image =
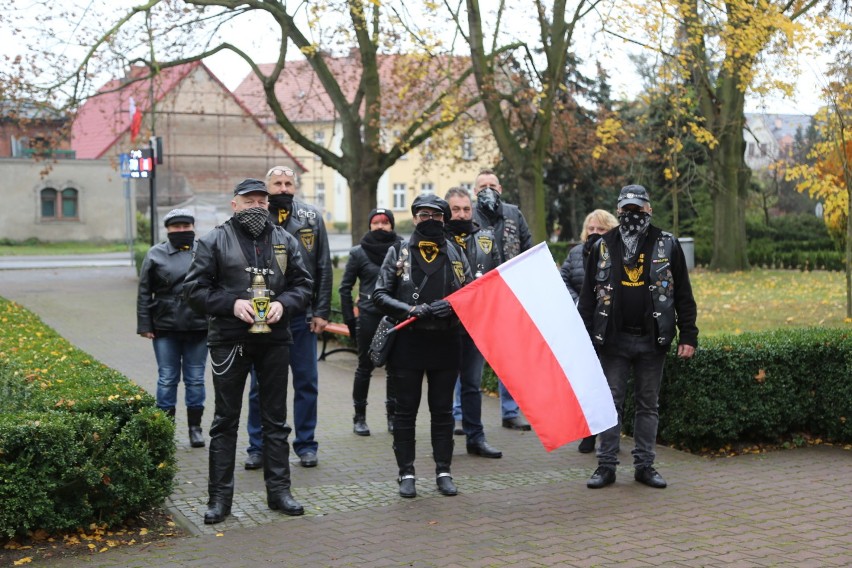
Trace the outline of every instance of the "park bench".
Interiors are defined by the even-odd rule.
[[[334,339],[334,336],[341,336],[346,338],[350,337],[348,326],[346,324],[330,320],[322,334],[322,348],[318,360],[323,361],[330,355],[339,352],[348,352],[357,354],[357,349],[347,346],[336,347],[328,350],[328,341]],[[340,313],[335,310],[332,313]]]

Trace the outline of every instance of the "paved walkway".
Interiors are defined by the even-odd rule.
[[[473,567],[496,566],[850,566],[852,558],[852,453],[837,447],[818,447],[725,459],[707,459],[659,447],[658,467],[669,483],[667,490],[653,490],[633,481],[629,461],[630,439],[625,441],[616,485],[600,490],[588,490],[584,483],[596,465],[593,456],[577,453],[575,443],[548,454],[534,435],[501,429],[497,399],[485,398],[483,411],[489,441],[505,453],[500,461],[468,456],[459,437],[452,469],[461,494],[452,498],[439,496],[434,487],[425,407],[418,422],[418,499],[404,500],[397,497],[391,438],[383,427],[384,376],[379,373],[371,390],[368,419],[374,435],[363,439],[352,434],[350,397],[354,357],[340,352],[320,365],[319,467],[310,470],[293,465],[293,492],[306,508],[305,517],[288,518],[265,508],[262,473],[237,469],[234,515],[215,527],[203,525],[206,495],[207,450],[188,447],[185,417],[179,413],[177,438],[180,469],[168,507],[183,519],[194,536],[142,546],[117,549],[90,557],[56,561],[55,566],[414,566]],[[23,303],[80,348],[154,392],[156,368],[150,342],[135,336],[135,271],[129,267],[0,271],[0,296]],[[208,408],[213,404],[208,373]],[[203,424],[209,428],[212,412],[207,412]],[[240,447],[245,447],[245,432],[241,431]]]

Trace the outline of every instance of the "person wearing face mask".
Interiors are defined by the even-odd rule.
[[[615,482],[624,403],[629,375],[633,372],[635,405],[633,458],[635,480],[653,488],[665,488],[667,483],[654,467],[658,417],[658,401],[666,355],[678,332],[677,355],[685,359],[694,356],[698,335],[696,324],[697,307],[692,293],[686,261],[676,238],[651,224],[652,210],[647,190],[641,185],[628,185],[621,189],[617,203],[618,226],[604,234],[591,248],[586,264],[584,282],[577,307],[591,338],[610,388],[618,414],[618,424],[601,433],[597,468],[587,483],[588,488],[602,488]]]
[[[350,331],[350,337],[356,340],[358,352],[358,363],[355,373],[352,393],[354,406],[353,431],[360,436],[370,436],[370,431],[366,421],[366,412],[371,375],[375,367],[369,356],[370,343],[382,316],[373,303],[371,296],[378,277],[379,270],[389,249],[394,246],[398,250],[401,239],[394,231],[395,224],[393,212],[389,209],[380,208],[372,210],[368,216],[369,230],[362,238],[359,244],[351,249],[339,288],[340,302],[344,320]],[[393,379],[388,369],[385,404],[388,430],[393,432],[394,398]],[[356,318],[352,295],[356,281],[360,281],[357,300],[358,314]]]
[[[291,336],[290,315],[302,313],[310,300],[313,281],[304,264],[299,244],[292,235],[269,221],[266,183],[256,179],[246,179],[236,186],[231,204],[235,215],[199,239],[195,254],[184,282],[183,295],[194,310],[208,316],[208,340],[215,395],[214,419],[210,430],[208,500],[208,509],[204,517],[205,524],[220,523],[230,514],[234,490],[234,469],[239,420],[246,380],[250,370],[254,368],[257,378],[262,425],[263,465],[268,507],[288,515],[301,515],[305,510],[291,495],[287,415],[287,389]],[[253,285],[263,285],[270,295],[265,320],[270,329],[265,332],[251,332],[256,316],[251,300]]]
[[[301,248],[301,255],[313,281],[311,300],[303,312],[290,314],[290,329],[293,339],[290,361],[294,394],[293,401],[293,421],[294,433],[293,446],[302,467],[315,467],[318,463],[318,442],[314,439],[317,422],[318,397],[317,337],[327,326],[331,311],[332,267],[327,234],[321,211],[315,207],[295,199],[297,181],[295,172],[287,166],[275,166],[268,171],[265,178],[269,196],[269,214],[273,224],[280,226],[296,238]],[[245,469],[260,469],[262,462],[261,423],[256,381],[252,373],[247,424],[249,439],[248,456],[244,464]]]
[[[583,223],[580,238],[581,242],[570,250],[567,257],[560,270],[562,278],[572,298],[577,304],[584,279],[585,271],[585,262],[592,246],[600,236],[618,225],[618,220],[609,212],[601,209],[597,209],[587,215]],[[580,453],[591,453],[595,448],[597,435],[592,435],[583,439],[577,448]]]
[[[487,442],[481,418],[482,397],[481,388],[484,358],[467,332],[461,328],[462,353],[459,377],[456,383],[453,413],[457,423],[454,434],[466,436],[466,449],[469,454],[495,459],[502,458],[502,452]],[[496,247],[493,233],[488,229],[482,229],[472,218],[472,204],[470,195],[467,190],[457,187],[449,189],[445,197],[450,207],[451,218],[447,223],[447,231],[466,256],[476,279],[499,265],[499,254]]]
[[[495,173],[489,169],[482,169],[475,179],[474,188],[476,203],[473,220],[482,227],[490,229],[493,233],[501,264],[532,247],[532,237],[522,212],[517,206],[502,202],[501,195],[503,190]],[[502,426],[509,429],[527,431],[531,428],[529,423],[521,416],[519,408],[513,397],[498,378],[498,387],[501,403]]]
[[[461,349],[460,323],[449,302],[444,298],[472,280],[469,262],[455,245],[448,243],[445,235],[444,222],[451,215],[446,201],[434,195],[419,195],[410,207],[414,218],[414,233],[398,249],[390,247],[381,267],[372,298],[374,305],[386,315],[400,322],[412,316],[417,320],[397,331],[387,364],[395,379],[396,403],[393,428],[393,447],[398,467],[399,495],[405,498],[415,498],[415,422],[421,398],[424,373],[428,384],[428,399],[431,422],[431,439],[438,491],[445,496],[457,495],[457,490],[450,471],[454,444],[452,407],[454,387],[460,363]]]
[[[163,221],[167,232],[167,241],[151,247],[145,256],[140,270],[137,301],[137,334],[152,341],[158,368],[156,405],[174,420],[176,412],[178,385],[183,374],[190,446],[196,448],[205,446],[201,423],[206,398],[204,377],[207,354],[207,318],[194,312],[182,298],[183,281],[189,267],[195,247],[194,216],[191,211],[184,209],[174,209],[166,214]]]

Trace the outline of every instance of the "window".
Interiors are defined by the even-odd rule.
[[[426,140],[422,144],[422,148],[421,152],[424,160],[426,161],[430,161],[434,159],[434,155],[431,149],[431,138]]]
[[[459,187],[465,190],[472,196],[473,194],[473,184],[469,182],[463,182],[458,184],[458,188]]]
[[[473,138],[471,135],[465,134],[462,141],[461,154],[462,152],[462,159],[468,161],[475,159],[475,155],[473,143]]]
[[[393,186],[393,209],[406,209],[406,185],[403,183],[395,183]]]
[[[318,182],[315,186],[315,205],[321,208],[325,208],[326,192],[324,183]]]
[[[316,130],[318,131],[315,131],[313,136],[314,142],[320,145],[324,145],[325,139],[324,131],[320,130]]]
[[[756,153],[755,148],[756,150],[756,144],[751,142],[749,142],[748,144],[747,142],[748,156],[750,157],[754,157]]]
[[[768,155],[768,144],[762,142],[759,146],[761,156],[764,157]]]
[[[78,190],[71,188],[67,188],[61,191],[61,192],[53,188],[46,188],[40,191],[41,207],[41,218],[47,220],[72,219],[76,220],[79,216],[78,205]]]
[[[427,195],[431,195],[434,194],[434,184],[431,182],[426,182],[421,184],[421,194]]]

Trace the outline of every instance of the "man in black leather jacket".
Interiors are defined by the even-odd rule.
[[[280,226],[297,239],[305,265],[314,281],[310,302],[302,312],[290,314],[290,328],[293,338],[290,360],[294,395],[293,410],[293,447],[303,467],[313,467],[317,465],[318,444],[315,439],[318,393],[317,336],[323,332],[330,316],[332,283],[333,275],[327,234],[321,212],[315,207],[294,199],[297,181],[295,172],[286,166],[275,166],[267,172],[266,183],[269,194],[269,210],[272,223]],[[248,430],[250,441],[245,469],[256,469],[261,462],[260,425],[256,391],[253,387],[249,397]]]
[[[210,432],[208,506],[204,519],[205,524],[221,523],[230,512],[234,489],[234,465],[240,412],[246,378],[252,366],[256,370],[260,399],[264,451],[263,464],[268,506],[289,515],[303,515],[303,508],[291,495],[288,436],[290,429],[286,422],[287,379],[291,338],[288,324],[290,315],[302,312],[309,301],[312,285],[311,276],[303,264],[299,245],[290,234],[269,222],[268,195],[264,182],[248,178],[235,187],[232,207],[235,213],[232,218],[201,238],[184,284],[184,294],[192,309],[209,316],[208,336],[215,394],[215,413]],[[267,319],[271,331],[267,333],[249,333],[255,314],[251,301],[251,287],[255,276],[261,277],[271,294]]]
[[[474,211],[474,221],[484,228],[490,228],[494,235],[496,247],[500,256],[500,265],[532,247],[532,237],[522,212],[517,206],[506,203],[501,200],[502,187],[494,171],[489,169],[482,169],[475,179],[474,189],[476,200],[476,207]],[[505,386],[498,379],[498,387],[501,403],[502,426],[510,429],[528,431],[531,427],[521,415],[519,407]]]
[[[415,456],[415,421],[420,404],[424,373],[427,379],[433,456],[435,462],[438,490],[444,495],[456,495],[457,491],[450,472],[454,444],[452,407],[453,393],[460,362],[461,344],[458,319],[445,297],[469,282],[472,278],[466,257],[453,245],[448,243],[444,231],[444,219],[449,217],[449,207],[446,201],[434,195],[420,195],[412,203],[415,228],[414,233],[398,250],[390,248],[381,269],[372,297],[375,305],[386,315],[400,321],[412,316],[417,320],[398,331],[387,362],[396,380],[396,409],[394,417],[393,446],[399,470],[399,493],[404,498],[416,497],[414,464]]]
[[[677,355],[683,358],[693,357],[697,344],[696,309],[684,255],[674,236],[651,225],[651,205],[647,190],[640,185],[629,185],[621,189],[617,204],[619,226],[606,233],[590,247],[578,308],[595,347],[618,413],[618,424],[599,434],[598,467],[587,483],[588,488],[601,488],[615,482],[624,402],[631,371],[635,380],[634,454],[634,480],[654,488],[666,488],[666,482],[653,466],[658,423],[658,401],[666,354],[679,331]]]
[[[502,457],[502,452],[492,446],[487,442],[481,417],[482,398],[481,385],[484,366],[484,358],[468,333],[462,327],[460,331],[462,340],[462,352],[459,376],[457,383],[453,417],[462,424],[462,432],[466,437],[466,449],[469,454],[496,459]],[[490,229],[482,229],[472,218],[472,201],[468,191],[458,187],[449,189],[445,196],[450,208],[451,218],[446,224],[448,233],[466,255],[475,279],[498,266],[500,262],[494,236]]]

